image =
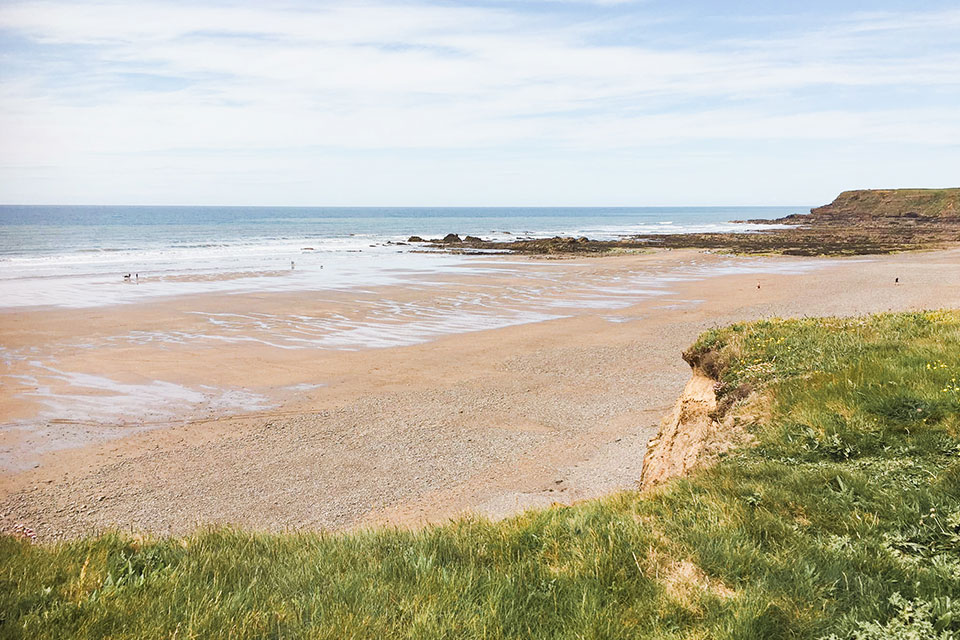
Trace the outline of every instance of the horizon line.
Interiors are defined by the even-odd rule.
[[[810,206],[806,204],[674,204],[614,205],[473,205],[315,205],[223,204],[126,204],[56,203],[0,203],[0,207],[130,207],[202,208],[329,208],[374,209],[380,208],[397,209],[415,209],[424,208],[447,209],[553,209],[557,208],[578,209],[657,208],[688,208],[692,207],[715,208],[738,207],[789,207]]]

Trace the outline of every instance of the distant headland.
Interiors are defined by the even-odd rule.
[[[462,239],[452,232],[442,239],[427,240],[414,236],[409,241],[425,244],[429,248],[463,253],[497,251],[534,255],[564,255],[620,253],[655,248],[695,248],[745,254],[822,255],[863,255],[936,248],[960,242],[960,188],[938,189],[874,189],[844,191],[830,204],[811,209],[810,213],[794,214],[779,219],[757,219],[732,221],[741,223],[779,225],[768,229],[739,233],[705,233],[643,234],[607,241],[592,240],[585,237],[562,237],[490,241],[470,236]]]
[[[843,192],[830,204],[810,210],[812,215],[821,217],[846,214],[853,215],[871,215],[889,217],[922,218],[960,217],[960,187],[940,189],[890,189],[856,190]]]
[[[810,214],[795,214],[775,221],[779,223],[794,224],[847,224],[860,221],[875,222],[879,220],[938,222],[960,217],[960,188],[939,189],[869,189],[844,191],[830,204],[811,209]]]

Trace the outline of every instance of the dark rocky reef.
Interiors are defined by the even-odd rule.
[[[539,255],[582,254],[608,253],[617,247],[628,248],[643,248],[643,243],[627,241],[597,241],[582,237],[578,238],[557,236],[552,238],[520,239],[513,241],[487,241],[474,236],[466,236],[462,241],[450,242],[445,239],[431,241],[430,247],[465,253],[473,251],[515,253]]]
[[[674,249],[691,248],[746,254],[776,254],[810,256],[878,254],[939,247],[960,242],[960,188],[938,189],[861,190],[843,192],[831,204],[815,208],[808,214],[795,214],[777,219],[757,219],[737,222],[785,225],[781,227],[742,233],[703,233],[638,235],[611,241],[591,240],[587,238],[560,237],[506,241],[486,241],[471,235],[462,239],[456,234],[429,241],[432,248],[465,253],[494,251],[549,256],[610,254],[656,248]]]

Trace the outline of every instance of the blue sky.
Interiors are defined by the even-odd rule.
[[[593,1],[405,2],[51,2],[0,2],[0,203],[324,205],[582,205],[822,204],[849,187],[960,186],[960,8],[956,2]]]

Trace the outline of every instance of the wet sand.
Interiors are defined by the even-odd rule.
[[[500,517],[528,507],[593,497],[636,485],[646,442],[690,375],[679,354],[704,328],[763,317],[840,314],[960,306],[960,250],[826,261],[795,258],[738,259],[687,251],[559,261],[492,259],[487,273],[369,291],[186,296],[125,306],[0,312],[3,354],[0,445],[0,527],[26,524],[44,538],[78,535],[106,528],[180,534],[200,524],[227,523],[267,530],[302,528],[336,529],[382,523],[413,525],[471,512]],[[757,272],[705,277],[742,263]],[[676,275],[644,289],[651,273]]]

